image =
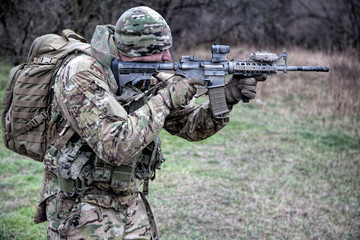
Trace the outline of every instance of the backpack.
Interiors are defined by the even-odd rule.
[[[66,59],[74,53],[81,52],[91,55],[91,51],[90,46],[84,38],[69,29],[62,30],[62,36],[54,34],[47,34],[36,38],[32,44],[27,58],[27,62],[12,68],[5,92],[2,106],[1,121],[4,143],[7,148],[17,153],[31,158],[38,161],[42,160],[51,142],[47,135],[50,118],[51,103],[53,98],[53,86],[55,77],[58,71]]]

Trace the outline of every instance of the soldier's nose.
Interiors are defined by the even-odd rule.
[[[162,61],[171,61],[171,55],[169,50],[167,49],[163,51],[162,57]]]

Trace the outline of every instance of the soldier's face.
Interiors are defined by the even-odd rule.
[[[169,50],[167,49],[163,51],[158,53],[147,56],[135,57],[129,57],[122,55],[121,54],[121,58],[123,61],[130,62],[160,62],[171,61],[171,55]]]

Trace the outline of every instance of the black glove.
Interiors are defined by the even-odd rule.
[[[263,75],[252,78],[245,78],[242,76],[233,75],[226,86],[225,87],[225,92],[226,100],[229,105],[233,105],[237,103],[242,99],[245,97],[245,98],[250,99],[254,99],[256,95],[256,86],[258,81],[265,81],[267,77],[266,75]]]

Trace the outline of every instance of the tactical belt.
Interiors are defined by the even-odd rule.
[[[133,172],[133,168],[123,165],[118,167],[114,167],[108,172],[105,167],[103,173],[104,172],[107,178],[94,178],[94,171],[91,171],[87,174],[82,175],[83,178],[71,179],[66,179],[60,176],[59,178],[59,182],[61,189],[68,193],[72,194],[76,193],[81,195],[84,194],[88,194],[87,189],[88,191],[90,184],[88,186],[87,182],[91,183],[92,182],[99,182],[110,183],[110,188],[117,194],[128,194],[130,184]],[[96,173],[99,174],[98,170]]]

